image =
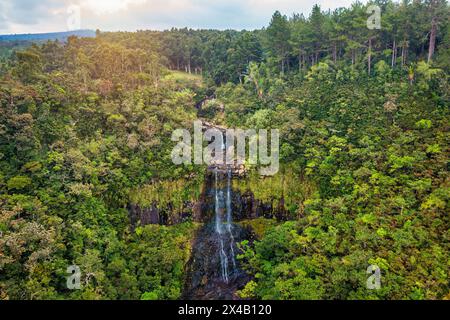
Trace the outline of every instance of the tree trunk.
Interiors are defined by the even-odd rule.
[[[397,52],[396,41],[394,37],[394,39],[392,51],[392,58],[391,67],[394,68],[396,63],[396,50]]]
[[[401,58],[401,65],[403,68],[404,64],[404,44],[402,45]]]
[[[334,62],[336,65],[337,61],[337,44],[335,41],[334,45],[333,56]]]
[[[435,50],[436,43],[437,25],[437,17],[435,16],[433,16],[432,21],[432,26],[430,34],[429,52],[428,55],[428,63],[430,63],[433,57]]]
[[[394,63],[394,68],[397,64],[398,58],[398,46],[396,42],[395,50]]]
[[[406,65],[408,60],[408,48],[409,44],[407,43],[405,43],[405,47],[404,58],[404,65]]]
[[[302,71],[302,66],[303,68],[302,63],[302,55],[300,52],[299,57],[299,73],[303,72]]]
[[[404,40],[402,44],[401,62],[401,64],[402,68],[405,64],[406,66],[407,58],[407,50],[408,44],[406,40]]]
[[[369,76],[371,73],[371,61],[372,55],[371,57],[372,51],[372,38],[369,38],[368,56],[368,72]]]

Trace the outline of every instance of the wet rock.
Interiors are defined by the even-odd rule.
[[[237,222],[261,217],[285,220],[287,216],[283,201],[270,201],[266,203],[255,199],[254,193],[248,192],[243,193],[231,189],[231,173],[229,178],[229,169],[217,167],[209,170],[204,185],[202,194],[197,202],[185,202],[181,211],[170,204],[165,208],[159,210],[155,203],[149,208],[141,208],[135,205],[129,205],[130,218],[133,230],[137,225],[156,224],[175,224],[190,220],[205,224],[197,233],[193,243],[191,256],[185,270],[186,276],[183,298],[191,300],[228,300],[239,299],[236,292],[242,289],[251,278],[241,269],[236,256],[240,253],[237,244],[245,240],[253,241],[254,237],[251,230],[243,228]],[[237,177],[245,173],[245,166],[232,169],[232,176]],[[228,212],[232,212],[232,219],[228,220],[224,218]],[[221,221],[217,223],[215,217],[222,217]],[[228,225],[228,221],[236,222]],[[219,193],[217,198],[216,187]],[[228,226],[233,226],[229,230]]]
[[[170,203],[164,209],[158,208],[156,202],[149,207],[144,207],[134,204],[128,204],[128,209],[131,228],[133,232],[138,225],[143,226],[152,224],[167,225],[174,225],[194,219],[192,218],[201,211],[201,203],[185,202],[182,209],[177,209]]]
[[[239,268],[239,261],[236,261],[236,268],[233,267],[232,257],[228,255],[229,277],[228,282],[224,281],[221,274],[220,245],[213,223],[207,225],[199,231],[193,244],[193,251],[186,272],[187,276],[185,289],[183,295],[183,299],[192,300],[234,300],[239,298],[236,294],[237,291],[243,288],[250,279],[246,273]],[[233,225],[232,230],[234,241],[238,243],[249,237],[249,231],[237,225]],[[224,246],[228,248],[232,244],[229,237],[225,237]],[[233,249],[236,254],[239,254],[236,244]]]
[[[154,204],[151,208],[142,208],[138,205],[130,204],[128,207],[128,212],[129,212],[131,227],[133,231],[138,225],[159,224],[161,223],[159,211]]]

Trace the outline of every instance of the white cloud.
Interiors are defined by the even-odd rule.
[[[129,6],[134,5],[141,5],[147,3],[147,0],[85,0],[81,2],[81,7],[90,10],[98,15],[115,13],[121,11],[128,10]]]
[[[278,10],[290,16],[294,12],[309,15],[314,2],[307,0],[39,0],[0,0],[0,33],[29,33],[59,31],[65,31],[67,27],[68,14],[66,9],[71,5],[79,5],[81,9],[81,28],[98,29],[111,31],[118,30],[124,30],[133,31],[139,29],[164,29],[175,27],[208,28],[225,29],[229,28],[238,29],[253,29],[267,26],[274,11]],[[314,0],[325,10],[350,5],[354,0]]]

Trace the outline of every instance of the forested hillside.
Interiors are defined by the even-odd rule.
[[[450,299],[449,272],[449,132],[450,12],[446,0],[373,2],[381,7],[381,30],[367,28],[367,3],[325,13],[316,5],[310,16],[274,14],[266,29],[251,31],[174,29],[166,31],[98,32],[95,38],[70,37],[66,43],[51,41],[14,52],[11,57],[0,61],[0,299],[180,299],[185,286],[186,270],[196,233],[203,223],[193,218],[196,208],[187,206],[201,198],[206,169],[202,166],[176,166],[171,162],[172,132],[180,127],[191,130],[197,117],[231,128],[276,128],[281,130],[281,172],[276,177],[262,178],[251,171],[245,179],[234,182],[234,189],[249,193],[261,203],[270,203],[271,214],[238,222],[252,233],[252,238],[239,244],[238,261],[250,279],[235,295],[243,299]],[[130,222],[130,205],[159,208],[164,215],[163,223]],[[378,265],[382,271],[381,290],[367,290],[367,266]],[[82,271],[82,290],[67,289],[67,267],[77,265]]]

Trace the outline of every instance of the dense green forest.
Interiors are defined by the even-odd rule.
[[[281,132],[281,173],[265,179],[251,171],[246,179],[234,182],[234,189],[251,192],[258,201],[272,204],[273,217],[260,217],[238,222],[253,233],[252,238],[240,243],[239,262],[251,280],[235,294],[243,299],[449,299],[450,242],[449,225],[449,132],[450,12],[446,0],[407,1],[378,0],[373,2],[381,7],[381,29],[369,30],[367,4],[356,3],[350,7],[325,12],[315,5],[310,16],[274,14],[266,29],[252,31],[171,29],[166,31],[98,32],[95,38],[70,37],[67,42],[52,41],[16,50],[0,45],[0,145],[0,299],[178,299],[182,296],[193,240],[202,223],[193,218],[193,207],[185,219],[185,203],[194,203],[200,199],[206,168],[202,166],[175,166],[171,160],[173,130],[192,127],[198,117],[229,128],[278,128]],[[156,205],[164,212],[165,223],[130,225],[129,204]],[[66,285],[67,266],[78,265],[82,271],[82,290],[69,290]],[[381,290],[366,289],[368,265],[382,268]]]

